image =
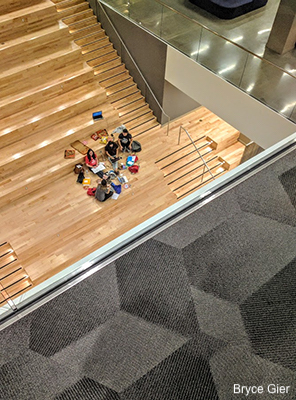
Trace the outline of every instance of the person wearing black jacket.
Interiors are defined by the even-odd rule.
[[[108,138],[108,142],[106,146],[105,147],[105,151],[108,158],[112,165],[112,167],[115,173],[118,174],[119,174],[118,167],[118,162],[119,156],[118,158],[119,146],[111,139],[113,138]]]
[[[131,151],[132,147],[131,147],[133,139],[132,140],[132,135],[129,133],[127,129],[123,129],[123,131],[119,134],[118,139],[118,143],[121,151],[123,152],[127,151],[129,154]]]

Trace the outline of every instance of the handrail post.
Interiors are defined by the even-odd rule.
[[[179,145],[180,144],[181,132],[182,126],[180,126],[179,131],[178,144]]]
[[[215,179],[211,171],[206,162],[199,151],[191,137],[187,130],[182,126],[180,126],[179,135],[179,140],[180,142],[181,129],[183,129],[186,133],[191,142],[195,148],[204,165],[207,169],[211,176],[213,180]]]

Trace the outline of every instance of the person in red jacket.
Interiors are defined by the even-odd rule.
[[[98,166],[98,161],[97,157],[95,153],[92,149],[89,149],[85,157],[85,161],[86,165],[90,168],[94,168]]]

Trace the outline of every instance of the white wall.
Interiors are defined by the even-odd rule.
[[[170,117],[172,121],[173,120],[201,106],[200,104],[168,82],[165,80],[164,85],[163,108]],[[166,121],[166,119],[163,120]]]
[[[170,83],[190,97],[207,108],[265,149],[295,132],[296,128],[294,124],[261,103],[235,87],[173,48],[169,46],[167,48],[167,59],[165,75],[165,79]]]

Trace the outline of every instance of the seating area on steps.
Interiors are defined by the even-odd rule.
[[[212,113],[202,108],[171,123],[170,135],[167,137],[167,129],[159,125],[152,111],[95,17],[90,15],[88,3],[80,0],[66,0],[54,4],[46,0],[28,0],[25,5],[18,0],[10,1],[0,0],[0,18],[6,38],[0,48],[0,53],[5,66],[0,72],[0,201],[2,226],[10,229],[1,231],[0,243],[9,242],[13,247],[33,286],[41,282],[176,202],[177,197],[170,188],[155,161],[173,150],[177,143],[179,125],[184,125],[192,133],[196,127],[200,134],[211,135],[217,149],[223,151],[221,144],[225,139]],[[140,172],[134,176],[127,172],[131,187],[121,193],[119,200],[100,204],[87,196],[81,185],[77,184],[73,170],[76,163],[83,162],[84,156],[76,152],[75,159],[64,159],[64,152],[76,139],[85,142],[100,156],[105,146],[89,138],[96,130],[107,129],[109,133],[120,124],[125,124],[135,138],[141,142],[143,150],[140,154]],[[108,49],[101,57],[91,43],[101,40]],[[103,112],[103,120],[93,121],[92,113],[99,110]],[[72,14],[72,7],[80,14],[87,11],[86,19]],[[204,118],[204,125],[198,125],[200,118]],[[92,186],[96,185],[96,178],[92,176]],[[89,65],[92,59],[95,67]]]

